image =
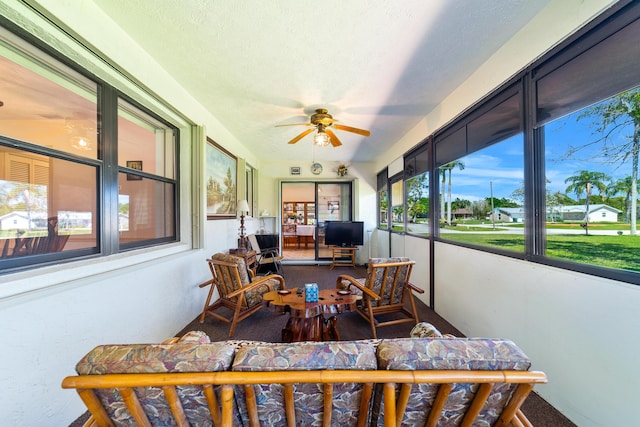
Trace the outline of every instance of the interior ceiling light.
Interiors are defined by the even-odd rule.
[[[330,142],[329,136],[327,134],[324,130],[320,129],[314,137],[314,144],[318,146],[323,147],[328,146]]]
[[[315,114],[311,115],[308,123],[297,123],[276,125],[276,127],[285,126],[306,126],[311,128],[304,131],[288,142],[288,144],[294,144],[317,129],[317,133],[314,137],[314,144],[320,146],[325,146],[330,144],[335,147],[342,145],[342,143],[333,131],[333,129],[355,133],[366,137],[370,136],[370,131],[334,123],[338,121],[330,115],[326,109],[320,108],[316,110]]]
[[[73,138],[75,139],[73,144],[72,145],[73,148],[80,150],[89,150],[91,149],[88,142],[84,139],[84,138],[81,137],[77,138]]]

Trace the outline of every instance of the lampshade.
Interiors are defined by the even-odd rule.
[[[249,208],[248,201],[245,199],[238,201],[237,209],[240,214],[248,213],[249,212]]]
[[[327,146],[329,143],[329,136],[322,130],[318,130],[317,134],[314,137],[314,143],[319,146]]]

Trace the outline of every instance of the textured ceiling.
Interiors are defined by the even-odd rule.
[[[300,1],[140,0],[92,0],[134,39],[241,142],[262,160],[304,160],[374,161],[413,127],[547,4],[548,0],[410,0],[397,1],[335,0],[319,2]],[[277,124],[304,122],[319,107],[326,108],[340,124],[371,130],[369,138],[341,131],[335,131],[344,144],[340,147],[313,148],[311,134],[292,146],[286,143],[305,127],[273,127]]]

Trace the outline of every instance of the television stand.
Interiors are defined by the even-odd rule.
[[[357,247],[353,247],[333,246],[332,249],[332,262],[330,268],[330,270],[337,266],[351,266],[355,269],[356,268],[355,261],[355,254],[358,249]],[[342,258],[348,258],[345,260]]]

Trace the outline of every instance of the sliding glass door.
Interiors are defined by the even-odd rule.
[[[285,260],[289,261],[298,260],[318,260],[331,258],[331,252],[324,242],[324,232],[327,221],[344,221],[353,220],[353,211],[352,182],[317,182],[309,181],[307,182],[283,182],[281,188],[282,211],[281,209],[281,239]]]

